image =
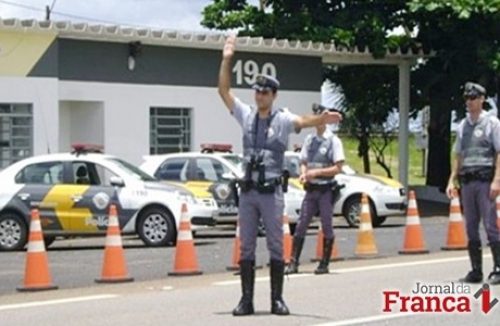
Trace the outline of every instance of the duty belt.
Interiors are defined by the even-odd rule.
[[[494,176],[494,172],[493,169],[485,169],[487,170],[483,170],[471,172],[466,172],[462,174],[459,175],[460,181],[461,183],[466,184],[470,182],[476,181],[491,182]]]
[[[276,189],[276,187],[281,185],[282,183],[282,179],[280,178],[276,178],[274,179],[270,179],[265,181],[264,183],[256,182],[252,180],[237,180],[237,183],[242,192],[247,192],[253,189],[257,190],[260,193],[274,193]]]
[[[336,185],[333,183],[321,184],[305,183],[304,186],[304,190],[307,191],[317,191],[324,192],[328,190],[332,190],[332,188]]]

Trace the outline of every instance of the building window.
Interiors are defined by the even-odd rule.
[[[160,154],[191,151],[191,109],[187,108],[168,108],[152,107],[150,110],[150,154]]]
[[[0,103],[0,169],[3,169],[13,163],[33,155],[33,127],[32,104],[4,104]]]

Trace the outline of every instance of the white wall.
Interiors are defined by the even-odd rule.
[[[240,127],[228,112],[221,101],[215,88],[198,87],[120,84],[61,81],[59,85],[60,101],[99,101],[104,103],[104,144],[106,152],[122,157],[136,164],[140,163],[143,155],[149,154],[149,108],[154,106],[163,107],[185,107],[192,108],[192,150],[198,150],[201,143],[210,142],[232,143],[237,151],[241,151],[241,134]],[[310,113],[311,103],[320,101],[320,91],[316,92],[305,92],[279,91],[277,105],[285,107],[289,107],[292,112],[299,114]],[[238,90],[234,93],[245,102],[253,103],[253,90]],[[299,135],[291,137],[290,145],[301,142],[307,133],[303,132]]]
[[[5,103],[31,103],[33,106],[33,121],[34,125],[33,136],[34,155],[47,154],[49,146],[51,152],[57,152],[59,147],[58,137],[59,133],[58,96],[58,80],[54,78],[22,77],[0,77],[0,102]]]
[[[104,107],[102,102],[60,101],[59,105],[60,113],[60,136],[59,147],[60,151],[71,151],[71,144],[77,143],[104,144]]]

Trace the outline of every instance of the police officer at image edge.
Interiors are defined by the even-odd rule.
[[[241,127],[243,132],[244,178],[237,181],[240,189],[239,208],[240,243],[240,273],[242,296],[237,306],[233,311],[234,316],[250,315],[254,313],[253,299],[255,276],[255,251],[259,222],[261,218],[266,230],[266,241],[270,256],[271,313],[278,315],[289,315],[289,310],[282,298],[284,269],[285,265],[283,258],[283,225],[284,201],[282,187],[287,188],[283,178],[284,154],[288,147],[288,137],[293,132],[298,132],[304,128],[316,126],[323,123],[335,123],[341,120],[341,114],[326,112],[321,115],[298,116],[273,104],[277,96],[277,91],[280,85],[277,79],[270,76],[260,76],[256,78],[254,98],[257,107],[248,106],[231,93],[231,77],[232,65],[231,60],[234,55],[236,42],[235,36],[229,36],[225,41],[219,75],[219,93],[225,105]]]
[[[496,204],[496,198],[500,192],[500,122],[496,116],[489,114],[483,110],[486,92],[484,87],[476,83],[469,82],[464,85],[464,97],[468,112],[467,117],[462,120],[457,129],[457,135],[454,147],[455,155],[446,194],[451,198],[458,182],[460,186],[460,192],[466,224],[466,228],[468,239],[468,251],[472,269],[461,281],[469,283],[483,283],[482,254],[482,246],[479,231],[479,224],[482,217],[493,259],[493,270],[488,277],[490,284],[500,284],[500,247],[499,230],[497,225]]]
[[[321,220],[323,239],[323,252],[318,266],[314,272],[316,274],[327,274],[334,241],[334,236],[332,224],[332,220],[334,203],[338,198],[341,186],[335,181],[334,176],[342,171],[342,165],[345,159],[342,143],[338,137],[332,133],[326,125],[316,126],[316,132],[308,135],[305,140],[300,154],[301,166],[300,182],[305,186],[306,194],[303,200],[298,223],[295,232],[293,241],[291,262],[287,269],[288,274],[298,273],[299,261],[307,230],[313,216],[319,216]],[[325,110],[333,110],[320,105],[314,104],[313,109],[314,114],[320,114]]]

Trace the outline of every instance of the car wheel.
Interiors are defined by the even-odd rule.
[[[372,223],[373,227],[378,227],[380,226],[386,221],[387,217],[385,216],[375,216],[375,218],[373,218]]]
[[[360,222],[359,218],[361,211],[361,196],[355,196],[348,198],[344,204],[343,209],[343,215],[347,222],[350,227],[358,227]],[[372,203],[370,201],[370,212],[372,219],[372,224],[374,227],[381,224],[376,225],[378,218],[375,213],[375,211]]]
[[[44,236],[45,249],[46,248],[47,248],[52,245],[56,238],[55,236]]]
[[[154,247],[165,246],[170,243],[175,243],[176,230],[173,216],[166,210],[162,208],[157,208],[155,207],[144,210],[140,215],[137,227],[137,231],[141,239],[147,246]]]
[[[26,223],[21,217],[16,214],[7,213],[0,215],[0,251],[11,251],[23,249],[26,244],[27,240],[28,229]]]

